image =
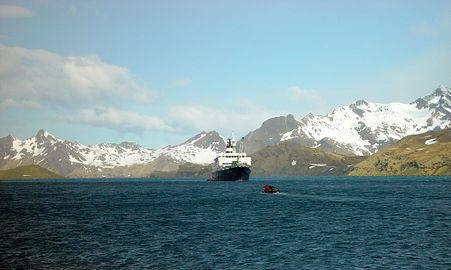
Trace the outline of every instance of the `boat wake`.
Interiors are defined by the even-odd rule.
[[[338,202],[368,202],[369,200],[363,198],[353,197],[344,197],[330,196],[310,195],[305,194],[281,192],[277,192],[269,195],[278,196],[282,196],[296,198],[301,198],[309,200],[321,201]],[[267,194],[263,192],[262,192],[262,194]]]
[[[311,195],[302,195],[303,197],[307,199],[324,201],[337,202],[367,202],[368,200],[363,198],[353,197],[347,197],[329,196]]]
[[[278,192],[280,193],[276,193],[276,195],[281,196],[297,197],[302,197],[302,194],[293,194],[285,192]]]
[[[304,196],[301,194],[295,194],[284,192],[269,193],[261,192],[261,194],[266,194],[276,196],[281,196],[294,197],[298,197],[300,198]]]

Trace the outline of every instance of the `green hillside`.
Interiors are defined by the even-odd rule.
[[[277,145],[266,147],[252,154],[252,175],[259,176],[284,175],[341,175],[346,174],[350,167],[367,157],[354,157],[346,156],[325,152],[319,149],[308,148],[292,142],[286,142]]]
[[[365,160],[355,166],[349,175],[360,176],[393,175],[451,175],[451,129],[441,131],[431,132],[406,137],[393,145],[369,157]]]
[[[5,170],[0,170],[0,180],[16,180],[37,179],[48,179],[65,178],[63,177],[43,168],[39,166],[35,165],[30,165],[26,166],[21,166],[13,169]]]

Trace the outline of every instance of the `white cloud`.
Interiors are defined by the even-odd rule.
[[[105,108],[101,109],[83,109],[79,111],[77,116],[67,117],[63,118],[63,120],[74,123],[85,124],[93,126],[106,128],[122,132],[127,132],[141,134],[146,131],[158,130],[161,131],[175,131],[175,129],[165,123],[164,121],[157,117],[138,114],[134,112],[115,109],[113,108]]]
[[[323,99],[316,91],[312,90],[307,90],[297,86],[292,86],[288,88],[289,95],[290,94],[293,98],[306,102],[321,102],[324,100]]]
[[[147,104],[154,97],[154,92],[145,87],[131,75],[126,68],[109,64],[102,62],[96,55],[78,56],[63,56],[44,50],[34,50],[18,47],[9,47],[0,44],[0,110],[15,109],[31,109],[44,108],[56,112],[68,112],[69,116],[61,115],[57,119],[68,122],[102,127],[122,132],[141,134],[145,131],[157,130],[166,131],[171,131],[175,130],[158,117],[117,109],[121,107]]]
[[[200,130],[211,130],[217,127],[222,126],[226,126],[229,121],[226,114],[217,109],[205,106],[197,105],[191,105],[186,106],[175,106],[169,109],[169,115],[173,122],[180,126],[185,127],[189,127],[194,128]]]
[[[23,7],[11,5],[0,5],[0,18],[9,18],[28,17],[33,15],[33,13],[28,9]]]
[[[232,108],[224,109],[216,107],[197,105],[176,106],[169,108],[169,117],[174,126],[182,128],[191,128],[199,131],[202,130],[206,131],[215,130],[225,134],[230,133],[233,131],[242,134],[259,127],[263,121],[277,114],[266,110],[258,106],[247,100],[243,100],[236,108]]]
[[[11,47],[0,45],[0,92],[0,99],[11,99],[20,102],[24,100],[37,103],[43,103],[67,107],[77,107],[100,106],[115,104],[120,104],[125,101],[142,102],[149,102],[154,94],[148,89],[140,84],[125,68],[104,63],[96,55],[82,56],[63,56],[44,50],[34,50],[18,47]]]
[[[191,79],[187,77],[188,78],[184,78],[176,79],[173,83],[174,85],[180,87],[185,87],[191,84],[192,82],[192,80]]]
[[[0,102],[0,110],[3,110],[11,108],[18,109],[16,108],[23,109],[38,109],[42,107],[39,103],[32,101],[18,101],[8,98],[1,101]]]

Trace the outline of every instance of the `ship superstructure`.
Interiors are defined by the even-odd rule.
[[[216,157],[212,166],[212,176],[210,181],[248,181],[251,171],[251,157],[247,156],[246,153],[242,152],[242,148],[238,153],[236,150],[236,145],[234,140],[228,138],[226,145],[226,151],[222,153]],[[243,142],[239,145],[242,146]]]

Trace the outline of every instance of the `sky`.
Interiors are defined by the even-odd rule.
[[[360,99],[382,103],[409,102],[431,93],[440,85],[451,85],[451,1],[430,0],[346,1],[275,1],[256,0],[242,1],[174,1],[85,1],[43,0],[9,1],[0,0],[0,137],[11,135],[23,139],[31,137],[42,128],[60,138],[86,144],[132,142],[151,148],[179,144],[202,131],[216,130],[226,138],[233,133],[238,137],[256,129],[268,118],[290,114],[300,119],[308,113],[324,115],[338,107],[348,105]]]

